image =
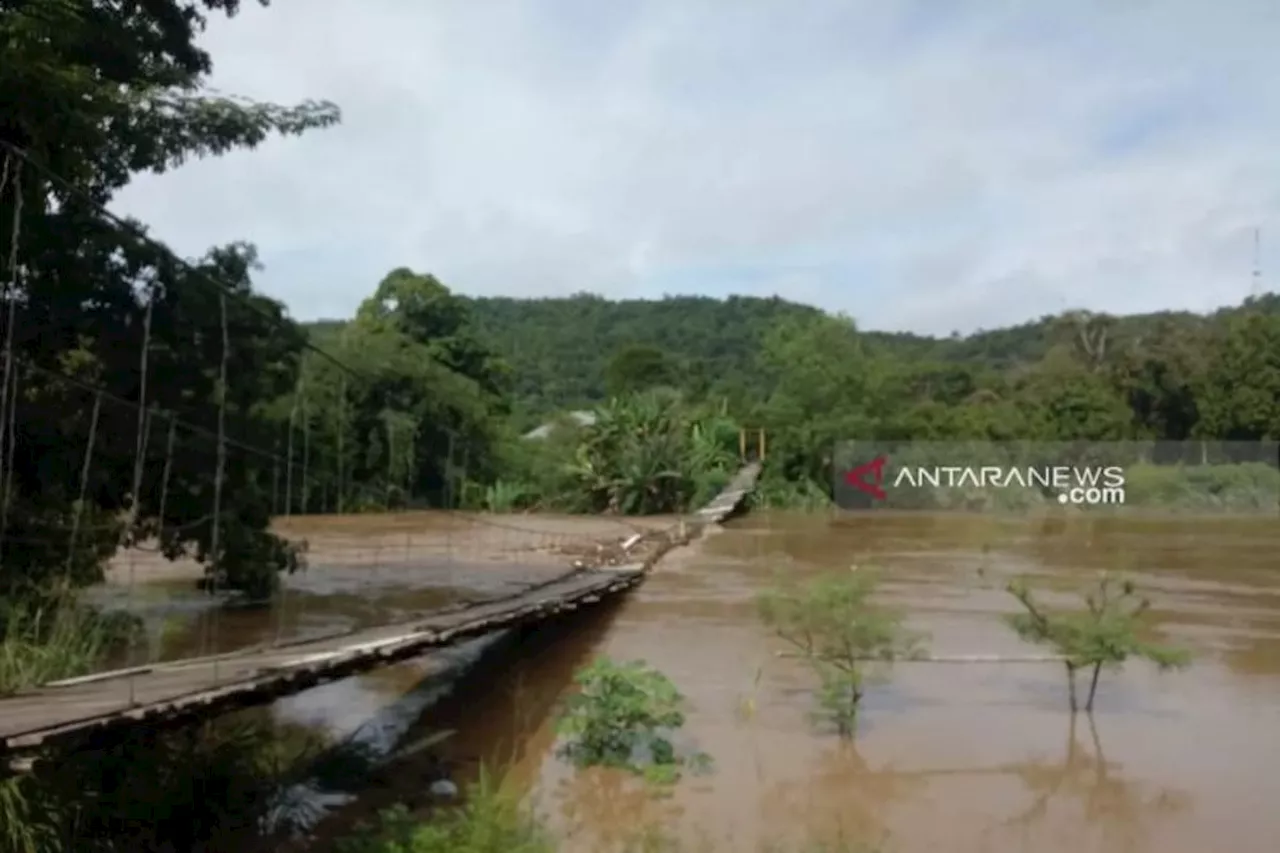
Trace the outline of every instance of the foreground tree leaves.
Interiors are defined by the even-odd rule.
[[[240,0],[173,0],[143,4],[123,4],[98,0],[6,0],[0,4],[0,44],[4,44],[5,60],[0,66],[0,140],[19,147],[103,204],[137,172],[164,170],[195,156],[217,155],[236,148],[253,147],[273,133],[295,134],[336,123],[340,116],[337,106],[320,100],[287,107],[201,93],[203,78],[213,68],[209,55],[194,44],[209,11],[235,15]]]
[[[255,145],[272,133],[298,133],[337,122],[338,110],[325,102],[286,107],[209,96],[200,91],[210,58],[193,43],[209,12],[234,13],[239,5],[228,0],[123,4],[89,0],[32,0],[0,3],[0,143],[4,187],[0,191],[0,254],[8,281],[4,313],[13,312],[8,416],[11,426],[8,512],[4,512],[1,594],[11,595],[56,581],[76,585],[94,581],[123,535],[127,512],[138,517],[132,539],[153,538],[170,557],[191,550],[226,585],[259,594],[271,590],[277,570],[296,568],[299,555],[266,532],[270,512],[271,462],[234,450],[226,456],[216,551],[213,518],[217,441],[212,437],[221,398],[219,367],[227,341],[226,433],[238,446],[269,443],[274,434],[260,404],[292,388],[305,338],[278,303],[253,293],[249,277],[256,255],[246,244],[215,249],[195,265],[180,264],[136,223],[117,220],[100,209],[138,171],[162,171],[187,159]],[[132,495],[138,450],[140,385],[144,340],[148,343],[147,405],[155,411],[140,427],[153,433],[143,454],[141,487]],[[165,437],[175,423],[172,453]]]

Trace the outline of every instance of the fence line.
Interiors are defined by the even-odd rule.
[[[873,656],[853,658],[859,662],[874,663],[891,663],[895,665],[905,663],[963,664],[1020,664],[1043,663],[1066,663],[1070,658],[1064,655],[1050,654],[967,654],[937,655],[927,654],[925,655],[910,655],[889,659]],[[775,657],[787,659],[808,659],[806,655],[796,652],[780,651],[775,653]]]

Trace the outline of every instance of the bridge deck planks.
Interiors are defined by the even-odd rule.
[[[77,745],[103,732],[149,723],[162,724],[220,713],[420,655],[425,652],[496,631],[533,623],[614,597],[642,581],[648,565],[638,564],[577,570],[517,593],[422,615],[415,620],[332,636],[99,674],[0,698],[0,759],[10,760],[57,745]],[[735,512],[752,490],[761,470],[758,462],[743,468],[714,500],[696,514],[701,522],[717,523]]]
[[[86,729],[135,724],[144,718],[161,718],[214,704],[228,708],[247,703],[235,701],[237,696],[261,698],[288,693],[335,678],[343,677],[484,634],[540,620],[612,597],[639,583],[645,567],[636,565],[576,572],[517,595],[478,603],[450,612],[429,613],[416,620],[283,647],[253,650],[210,658],[187,659],[139,670],[123,670],[65,686],[47,686],[0,699],[0,755],[24,752],[72,736]]]

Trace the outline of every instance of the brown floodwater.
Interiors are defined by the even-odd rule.
[[[124,550],[108,566],[107,582],[92,592],[99,603],[138,615],[149,629],[149,642],[141,643],[112,663],[124,666],[227,652],[253,645],[292,641],[395,622],[460,601],[513,593],[562,574],[574,559],[590,556],[598,543],[615,543],[641,532],[668,528],[680,520],[668,517],[633,519],[584,516],[531,515],[493,516],[484,514],[416,511],[380,514],[305,516],[275,520],[274,531],[305,548],[306,569],[283,578],[283,589],[270,608],[243,602],[225,594],[211,595],[195,588],[203,569],[192,560],[168,561],[153,549]]]
[[[1145,851],[1275,851],[1280,818],[1272,809],[1280,794],[1280,539],[1275,522],[1207,520],[1000,521],[982,516],[869,515],[841,518],[751,516],[671,559],[627,603],[591,653],[646,660],[668,674],[690,698],[689,742],[716,759],[712,775],[683,783],[669,803],[646,804],[615,781],[573,776],[547,752],[552,738],[544,731],[519,766],[559,821],[582,839],[583,850],[641,816],[730,850],[752,850],[765,840],[836,834],[888,841],[891,850],[909,851]],[[1190,670],[1166,675],[1137,664],[1102,680],[1094,716],[1071,721],[1061,667],[1050,664],[904,664],[870,694],[855,745],[817,731],[810,717],[812,680],[796,661],[776,657],[780,647],[756,620],[752,596],[778,572],[797,577],[862,564],[881,568],[886,599],[906,611],[912,626],[930,633],[936,654],[1005,654],[1025,650],[997,617],[1010,610],[1003,580],[1024,573],[1061,590],[1087,581],[1095,569],[1124,568],[1152,595],[1157,629],[1197,655]]]
[[[759,514],[739,520],[666,557],[646,583],[615,609],[493,644],[473,644],[439,659],[399,666],[304,693],[278,704],[276,713],[325,725],[342,734],[360,730],[388,748],[445,728],[455,733],[440,747],[452,775],[466,778],[481,764],[510,763],[510,776],[569,838],[571,849],[589,851],[651,823],[717,850],[756,850],[764,843],[838,835],[879,841],[900,852],[1181,853],[1275,851],[1280,828],[1280,661],[1280,530],[1274,520],[1065,518],[1006,520],[980,516],[870,513],[843,517]],[[885,600],[905,610],[911,626],[929,633],[932,653],[997,655],[1029,652],[998,619],[1012,608],[1002,583],[1023,574],[1064,593],[1103,569],[1125,569],[1153,599],[1153,621],[1160,634],[1194,652],[1189,670],[1162,674],[1140,662],[1102,677],[1095,714],[1071,719],[1061,666],[1041,663],[903,663],[868,693],[855,743],[843,743],[811,720],[813,680],[757,620],[753,597],[778,573],[800,578],[857,565],[880,569]],[[666,801],[647,798],[626,780],[601,772],[573,773],[556,756],[551,710],[569,692],[572,672],[596,655],[645,660],[667,674],[688,697],[691,709],[679,743],[712,755],[712,772],[682,781]],[[426,788],[434,771],[410,760],[385,784],[319,827],[321,837],[332,836],[387,800]],[[482,659],[464,680],[442,683],[436,673],[445,660],[459,666]]]

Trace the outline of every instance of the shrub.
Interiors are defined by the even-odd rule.
[[[533,812],[523,807],[518,799],[495,784],[487,773],[482,772],[479,782],[467,789],[463,805],[443,809],[427,821],[416,818],[402,805],[383,811],[376,826],[364,824],[358,827],[358,835],[338,842],[339,853],[554,853],[556,846],[546,828]]]
[[[808,663],[820,679],[818,695],[819,715],[832,723],[843,738],[854,736],[859,705],[864,694],[868,663],[890,664],[896,659],[916,655],[924,636],[904,629],[901,614],[870,601],[879,581],[875,573],[854,568],[847,572],[827,575],[802,584],[783,583],[759,596],[761,618]]]
[[[683,757],[678,755],[669,735],[684,725],[684,698],[667,676],[639,661],[618,663],[601,657],[577,674],[575,680],[579,689],[566,703],[558,722],[558,732],[567,739],[560,751],[561,756],[580,767],[599,766],[622,768],[643,774],[652,781],[667,782],[678,778],[682,767],[705,768],[710,759],[700,753]]]
[[[1139,596],[1133,583],[1127,579],[1117,583],[1114,576],[1104,572],[1095,588],[1083,595],[1085,608],[1073,611],[1052,612],[1038,602],[1025,580],[1016,580],[1007,585],[1007,591],[1017,599],[1024,611],[1007,617],[1008,624],[1024,640],[1053,648],[1063,656],[1068,682],[1070,707],[1073,712],[1078,708],[1075,678],[1078,669],[1091,668],[1090,686],[1085,705],[1086,712],[1092,712],[1100,673],[1103,668],[1119,668],[1131,657],[1144,658],[1154,663],[1162,670],[1184,667],[1190,662],[1187,651],[1142,641],[1139,634],[1142,618],[1150,608],[1150,601]]]

